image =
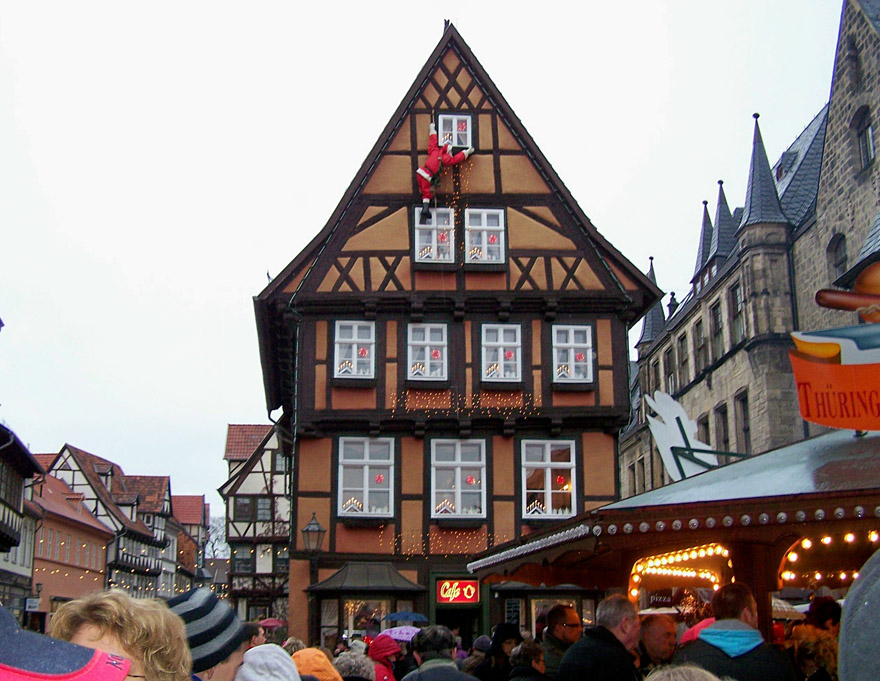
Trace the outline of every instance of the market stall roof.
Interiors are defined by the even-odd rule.
[[[869,489],[880,489],[880,433],[872,433],[856,438],[852,431],[835,431],[714,469],[666,486],[604,506],[601,510],[611,510],[710,501],[716,501]]]
[[[642,545],[673,533],[677,541],[687,542],[685,530],[698,532],[717,527],[770,527],[790,523],[821,522],[827,519],[861,518],[880,515],[880,504],[873,508],[880,491],[880,432],[857,436],[851,431],[835,431],[729,464],[663,487],[607,505],[576,517],[561,525],[522,537],[479,554],[467,567],[471,573],[494,571],[503,565],[511,568],[537,559],[551,561],[574,550],[582,558],[597,557],[602,545],[617,544],[629,534]]]
[[[391,563],[383,562],[353,562],[347,564],[328,578],[307,588],[307,592],[400,592],[404,591],[411,592],[424,591],[425,587],[411,581],[402,575]]]

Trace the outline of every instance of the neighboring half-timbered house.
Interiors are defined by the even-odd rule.
[[[172,598],[176,593],[175,588],[177,568],[177,536],[180,528],[175,526],[172,516],[172,502],[170,478],[166,476],[144,476],[130,475],[125,477],[127,490],[138,495],[138,517],[150,530],[155,540],[160,543],[159,554],[161,573],[159,577],[156,595],[161,598]]]
[[[226,457],[230,464],[231,476],[218,491],[226,503],[226,539],[230,549],[229,582],[229,596],[235,603],[240,617],[252,621],[272,617],[288,619],[288,548],[290,537],[290,505],[285,495],[287,487],[287,459],[281,450],[275,430],[270,426],[228,425]],[[246,445],[252,448],[246,459],[241,453]]]
[[[323,643],[343,634],[373,634],[388,625],[382,617],[395,610],[419,610],[436,622],[459,626],[465,641],[490,626],[490,586],[472,582],[465,567],[469,555],[617,498],[617,433],[629,417],[627,330],[660,296],[658,289],[596,230],[454,27],[449,25],[324,228],[254,301],[268,409],[282,410],[278,423],[284,455],[292,457],[291,494],[294,529],[290,555],[290,631]],[[504,618],[526,625],[549,600],[572,600],[588,609],[589,592],[554,593],[523,589],[518,611],[491,612],[491,622]],[[321,552],[306,551],[300,531],[313,516],[328,533]]]
[[[161,552],[166,546],[165,536],[154,536],[153,532],[139,516],[139,496],[117,464],[66,444],[52,463],[49,473],[64,481],[74,494],[82,494],[82,503],[97,519],[112,530],[115,535],[106,548],[106,586],[125,589],[136,597],[156,597],[159,587],[159,578],[162,572]]]

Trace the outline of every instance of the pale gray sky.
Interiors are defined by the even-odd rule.
[[[731,208],[744,202],[754,111],[758,111],[768,154],[773,162],[827,101],[841,6],[835,0],[581,2],[434,3],[152,2],[0,2],[0,319],[0,416],[34,452],[56,452],[67,442],[118,462],[130,474],[171,474],[173,493],[205,493],[216,506],[220,501],[214,490],[226,479],[222,457],[227,423],[266,422],[252,300],[323,225],[442,34],[443,18],[451,19],[596,227],[643,271],[653,254],[660,287],[683,298],[692,274],[704,198],[714,216],[717,179],[723,179]]]

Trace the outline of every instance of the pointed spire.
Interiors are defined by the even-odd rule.
[[[759,114],[753,114],[755,121],[752,155],[743,215],[739,228],[758,223],[788,223],[787,219],[782,211],[760,131],[758,120]]]
[[[692,282],[699,277],[701,271],[708,261],[713,237],[713,226],[708,211],[708,202],[703,200],[703,215],[702,224],[694,275]]]
[[[666,319],[663,310],[662,297],[649,310],[643,320],[643,325],[640,337],[636,345],[637,347],[645,343],[650,343],[660,332],[665,325]],[[656,278],[653,266],[653,256],[651,256],[649,269],[647,273],[647,277],[652,283],[656,284]]]
[[[738,226],[734,221],[729,208],[723,188],[723,180],[718,180],[719,189],[715,220],[715,226],[712,236],[712,241],[708,261],[715,257],[725,258],[732,252],[736,242],[735,232]]]

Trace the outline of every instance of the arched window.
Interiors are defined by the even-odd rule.
[[[867,106],[863,106],[857,113],[853,119],[852,127],[855,131],[858,151],[859,155],[859,168],[864,169],[871,165],[875,157],[874,136],[870,111]]]
[[[829,243],[827,250],[827,256],[830,278],[833,282],[846,274],[847,268],[846,237],[842,234],[836,234]]]

